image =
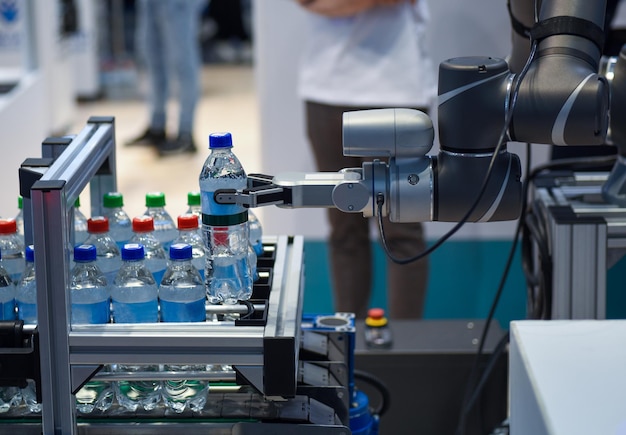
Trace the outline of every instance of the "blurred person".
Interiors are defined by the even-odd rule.
[[[161,156],[186,152],[193,153],[197,151],[193,136],[194,115],[200,92],[199,75],[201,64],[200,59],[198,33],[201,13],[207,2],[206,0],[137,0],[137,46],[146,67],[149,84],[148,97],[150,116],[149,126],[140,136],[130,141],[127,145],[154,145]],[[179,107],[178,129],[176,138],[168,138],[166,133],[167,119],[167,100],[173,93],[173,82],[176,82]]]
[[[211,0],[210,4],[206,12],[207,17],[213,21],[216,27],[215,32],[212,38],[212,48],[215,56],[214,60],[228,63],[249,62],[252,58],[252,53],[251,38],[246,23],[248,17],[251,12],[250,0]]]
[[[299,94],[305,102],[306,129],[318,170],[335,172],[343,168],[360,167],[364,159],[342,156],[342,112],[362,109],[400,107],[419,109],[427,113],[436,93],[436,79],[432,63],[425,50],[424,32],[429,17],[425,0],[296,0],[307,12],[308,38],[302,57],[299,74]],[[331,230],[329,243],[335,310],[342,312],[354,312],[359,319],[366,316],[372,285],[372,258],[369,221],[360,214],[344,213],[336,209],[328,209]],[[422,317],[428,278],[428,259],[404,265],[399,265],[388,259],[388,305],[390,318],[418,318]],[[422,225],[418,223],[403,224],[391,223],[385,218],[384,229],[390,250],[395,256],[404,258],[422,252],[426,247]]]

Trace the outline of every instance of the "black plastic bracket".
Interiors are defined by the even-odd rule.
[[[0,386],[16,386],[21,388],[25,388],[27,384],[27,379],[32,379],[36,386],[37,399],[41,404],[41,384],[40,353],[37,328],[33,330],[32,334],[24,332],[24,323],[20,320],[15,321],[0,321]]]

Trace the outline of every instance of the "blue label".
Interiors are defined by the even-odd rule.
[[[200,322],[206,320],[205,299],[203,298],[197,301],[191,302],[174,302],[163,300],[160,301],[161,313],[161,321],[166,322]]]
[[[37,323],[37,305],[34,303],[24,303],[17,300],[17,305],[18,319],[22,320],[26,323],[30,323],[32,324]]]
[[[2,316],[2,320],[15,320],[15,303],[14,299],[10,299],[12,300],[2,303],[0,303],[0,312]]]
[[[81,304],[77,303],[74,303],[70,306],[72,311],[71,316],[73,324],[98,324],[109,323],[109,310],[110,304],[108,299],[106,300],[94,303]]]
[[[158,321],[158,301],[155,299],[145,302],[131,303],[121,303],[113,299],[112,303],[113,307],[113,317],[115,323],[150,323]]]

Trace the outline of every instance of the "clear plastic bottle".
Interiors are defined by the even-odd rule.
[[[197,216],[201,219],[202,210],[201,205],[201,196],[200,192],[196,191],[192,191],[187,193],[187,203],[188,207],[185,214],[193,214]]]
[[[112,298],[113,320],[117,323],[149,323],[158,321],[158,288],[153,276],[146,266],[144,246],[136,243],[129,243],[124,246],[122,250],[123,263],[114,281],[112,288]],[[160,399],[161,383],[157,381],[150,381],[125,380],[116,382],[115,392],[118,402],[126,409],[134,411],[140,407],[146,410],[153,410],[158,404]],[[117,371],[132,372],[159,371],[157,366],[117,365]]]
[[[71,271],[70,278],[71,318],[72,324],[99,324],[108,323],[110,318],[110,293],[106,279],[96,262],[97,258],[96,247],[92,245],[86,245],[77,245],[74,249],[74,266]]]
[[[140,244],[144,246],[146,266],[153,276],[156,282],[160,282],[167,267],[167,255],[162,245],[155,236],[154,221],[151,216],[141,216],[133,218],[132,225],[134,234],[130,241],[131,244]]]
[[[159,241],[165,250],[167,252],[174,239],[177,237],[177,229],[174,221],[170,214],[166,211],[165,207],[166,203],[165,198],[165,194],[161,192],[152,192],[145,195],[145,204],[147,208],[143,215],[153,217],[154,221],[154,226],[155,236]]]
[[[122,248],[122,257],[123,263],[114,280],[111,290],[113,317],[115,323],[149,323],[158,321],[158,288],[154,277],[147,267],[144,244],[129,243]]]
[[[170,263],[159,288],[159,295],[161,310],[161,322],[200,322],[205,321],[206,317],[205,307],[206,295],[204,284],[197,269],[192,263],[192,246],[184,243],[174,243],[170,248]],[[193,410],[198,411],[202,409],[206,402],[209,385],[207,381],[195,380],[168,380],[164,381],[162,394],[166,406],[178,413],[182,412],[188,407]],[[207,365],[165,365],[163,370],[173,372],[205,371]]]
[[[248,209],[249,236],[250,242],[257,256],[263,255],[264,249],[263,251],[262,237],[263,233],[262,226],[258,218],[254,212],[250,209]]]
[[[17,284],[16,295],[16,299],[17,315],[18,319],[23,320],[25,324],[37,324],[37,296],[35,276],[34,253],[34,245],[28,245],[25,250],[26,266],[23,274]],[[37,413],[41,411],[41,404],[37,402],[34,382],[30,379],[27,386],[19,391],[20,397],[23,399],[31,413]]]
[[[15,218],[16,223],[17,227],[17,232],[20,237],[22,241],[23,244],[24,242],[24,229],[23,206],[23,198],[22,196],[18,196],[18,212]]]
[[[107,280],[98,266],[97,247],[89,244],[75,246],[74,253],[74,267],[71,274],[72,323],[77,324],[97,324],[108,323],[110,319],[110,295]],[[89,381],[76,393],[76,406],[78,411],[82,413],[90,413],[96,408],[105,411],[112,405],[113,397],[113,389],[110,382],[94,381]]]
[[[25,256],[26,264],[25,269],[20,279],[17,284],[16,295],[17,317],[26,323],[33,324],[37,324],[37,307],[36,309],[37,296],[35,276],[34,253],[34,245],[28,245],[25,250]]]
[[[249,236],[250,244],[249,260],[252,272],[252,276],[255,283],[259,278],[258,270],[257,268],[258,256],[263,253],[262,236],[262,227],[257,217],[252,210],[248,209]]]
[[[236,304],[238,300],[248,300],[252,293],[252,279],[249,261],[248,213],[244,206],[217,204],[213,196],[217,189],[230,189],[241,190],[247,187],[247,176],[238,159],[232,151],[232,138],[230,133],[210,134],[209,141],[210,154],[204,164],[199,178],[202,207],[202,226],[206,257],[205,274],[208,286],[209,302],[214,303]]]
[[[0,316],[1,316],[0,320],[15,320],[16,316],[15,307],[15,303],[16,287],[7,270],[2,265],[1,256],[2,258],[2,252],[0,249]]]
[[[0,320],[6,320],[11,321],[16,319],[15,304],[15,296],[16,288],[7,271],[0,265]],[[6,413],[12,408],[18,407],[23,398],[20,387],[9,386],[4,387],[0,387],[0,413]],[[36,412],[37,408],[32,411]]]
[[[132,223],[130,218],[123,208],[124,204],[123,195],[118,192],[108,192],[103,197],[103,216],[107,217],[109,222],[109,234],[114,239],[118,246],[120,253],[124,244],[128,243],[133,235],[132,230]]]
[[[83,244],[88,236],[87,221],[87,217],[81,212],[80,207],[80,197],[78,197],[75,202],[74,207],[74,245],[78,245]]]
[[[199,222],[198,217],[194,214],[184,214],[177,217],[178,231],[178,237],[175,239],[173,244],[184,243],[191,245],[193,258],[192,263],[199,271],[203,281],[204,281],[205,254],[204,245],[201,234],[199,231]]]
[[[206,320],[205,302],[206,296],[203,282],[197,269],[192,263],[192,245],[184,243],[175,243],[170,248],[170,262],[167,270],[164,275],[159,288],[159,296],[161,311],[161,322],[198,322]]]
[[[109,222],[107,218],[102,216],[97,216],[88,219],[88,231],[89,235],[84,244],[95,245],[97,254],[97,264],[105,276],[109,285],[111,285],[122,263],[120,250],[115,242],[109,233]]]
[[[14,284],[18,282],[25,268],[24,247],[23,241],[19,236],[17,232],[17,224],[15,219],[0,219],[0,243],[1,263],[9,274]]]

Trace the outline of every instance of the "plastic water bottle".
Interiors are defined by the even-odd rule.
[[[17,232],[20,237],[22,241],[23,244],[24,242],[24,229],[23,206],[23,198],[22,196],[18,196],[18,212],[15,218],[17,228]]]
[[[198,322],[206,320],[205,302],[206,296],[203,282],[197,269],[192,263],[192,246],[184,243],[175,243],[170,248],[170,262],[167,270],[164,275],[159,288],[159,298],[161,306],[161,322]]]
[[[110,296],[109,290],[106,279],[104,275],[96,263],[97,258],[96,247],[92,245],[77,245],[74,249],[74,264],[70,276],[71,318],[72,324],[101,324],[109,322],[110,314],[109,300]]]
[[[200,220],[202,212],[201,205],[201,196],[200,192],[196,191],[191,191],[193,192],[188,192],[187,197],[187,203],[188,207],[185,214],[192,214],[197,215]]]
[[[80,197],[78,197],[75,202],[74,207],[74,244],[79,245],[84,243],[88,236],[87,219],[85,215],[80,211]]]
[[[109,285],[111,285],[122,263],[120,250],[115,242],[109,233],[109,222],[107,218],[102,216],[98,216],[88,219],[88,231],[89,235],[84,244],[95,245],[97,254],[97,262],[98,266],[105,276]]]
[[[25,251],[26,264],[24,272],[17,284],[16,295],[16,299],[17,315],[18,319],[23,320],[25,324],[37,324],[37,293],[35,277],[34,252],[34,245],[28,245]],[[19,391],[19,395],[24,401],[31,413],[36,413],[40,412],[42,407],[36,398],[35,384],[32,380],[28,380],[27,386]]]
[[[134,234],[130,241],[131,244],[140,244],[144,246],[145,258],[146,266],[153,276],[156,282],[159,284],[167,267],[167,255],[162,245],[155,236],[154,221],[152,217],[148,216],[133,217],[132,226]]]
[[[0,219],[0,251],[2,264],[11,277],[14,283],[18,282],[25,268],[24,249],[24,245],[23,241],[19,236],[17,232],[17,224],[15,219]]]
[[[124,244],[128,243],[133,235],[132,230],[132,223],[130,218],[123,208],[124,204],[123,195],[118,192],[108,192],[103,197],[103,216],[107,217],[109,222],[109,234],[114,239],[118,246],[120,253]]]
[[[252,273],[253,281],[256,282],[259,278],[258,270],[257,268],[258,256],[263,253],[262,236],[262,228],[258,219],[252,210],[248,210],[249,239],[250,243],[249,250],[249,261]]]
[[[33,324],[37,324],[37,310],[36,306],[37,298],[37,291],[35,277],[34,252],[34,246],[30,245],[26,247],[25,254],[26,265],[23,273],[17,284],[16,295],[16,302],[18,319],[22,320],[26,323]]]
[[[1,320],[15,320],[16,316],[15,309],[15,303],[16,287],[7,270],[2,266],[2,262],[0,261],[0,312]],[[2,255],[2,251],[0,251],[0,260]]]
[[[0,320],[15,320],[16,316],[15,309],[15,286],[8,273],[2,266],[0,261]],[[8,412],[12,408],[18,406],[22,400],[21,390],[17,387],[10,386],[8,387],[0,387],[0,413]]]
[[[250,242],[257,256],[262,255],[264,251],[262,241],[262,234],[263,236],[262,226],[258,218],[254,212],[250,209],[248,209],[249,237]]]
[[[16,319],[15,304],[16,288],[8,272],[0,265],[0,320],[12,321]],[[21,403],[22,399],[21,389],[17,387],[10,386],[6,387],[0,387],[0,413],[8,412],[12,408],[17,406]]]
[[[174,243],[170,248],[170,263],[159,288],[159,296],[161,307],[161,322],[201,322],[206,320],[205,304],[206,294],[204,284],[197,269],[192,263],[192,246],[184,243]],[[184,411],[186,407],[196,411],[202,410],[206,402],[208,390],[208,382],[199,380],[165,380],[163,384],[163,398],[166,406],[179,413]],[[200,371],[206,371],[206,365],[165,365],[163,370],[177,372]]]
[[[115,323],[149,323],[158,321],[158,288],[154,276],[148,269],[145,258],[145,248],[142,244],[129,243],[122,248],[122,257],[123,263],[114,280],[111,290],[113,317]]]
[[[112,298],[113,320],[117,323],[149,323],[158,321],[158,288],[153,276],[146,266],[144,246],[136,243],[129,243],[122,248],[122,257],[123,263],[114,281],[112,288]],[[146,410],[153,410],[157,405],[160,398],[161,383],[157,381],[129,381],[117,381],[115,391],[118,402],[127,409],[133,411],[140,407]],[[158,366],[117,365],[117,370],[125,372],[152,371],[158,371]]]
[[[72,324],[97,324],[108,323],[110,318],[110,295],[107,280],[98,266],[97,247],[88,243],[74,247],[74,266],[71,275]],[[105,411],[112,405],[114,393],[110,382],[94,381],[89,381],[76,393],[76,409],[82,413],[91,413],[95,408]]]
[[[201,233],[199,233],[199,224],[198,217],[194,214],[185,214],[178,217],[177,221],[178,227],[178,237],[174,240],[174,244],[183,243],[191,245],[193,258],[192,263],[199,271],[204,283],[205,252]]]
[[[199,178],[202,207],[202,228],[207,258],[205,272],[208,288],[209,302],[216,303],[236,304],[238,300],[248,300],[252,293],[252,284],[251,269],[248,260],[249,243],[248,230],[248,212],[244,207],[234,204],[217,204],[212,196],[217,189],[232,189],[241,190],[247,187],[247,176],[238,159],[232,151],[232,138],[230,133],[210,134],[209,141],[210,154],[204,164]]]
[[[174,239],[177,237],[177,231],[175,223],[172,217],[165,209],[166,202],[164,193],[160,192],[147,193],[145,197],[145,203],[147,208],[143,215],[153,217],[154,221],[154,226],[155,236],[159,241],[165,250],[167,252]]]

